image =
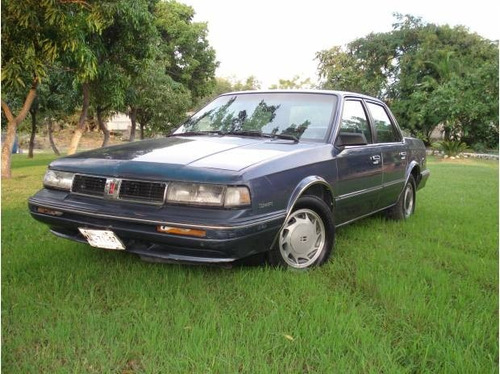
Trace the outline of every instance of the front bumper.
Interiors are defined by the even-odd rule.
[[[52,233],[60,237],[84,243],[88,242],[77,228],[112,230],[125,245],[125,251],[137,254],[143,257],[168,262],[209,263],[228,263],[269,250],[285,218],[284,212],[244,219],[236,219],[225,221],[204,220],[202,215],[210,215],[210,210],[201,209],[198,218],[190,220],[185,216],[180,216],[177,220],[172,216],[161,219],[161,210],[149,207],[151,214],[147,216],[148,208],[140,204],[120,204],[93,199],[79,197],[75,199],[62,192],[43,190],[28,200],[29,209],[33,218],[48,225]],[[206,233],[204,237],[195,237],[183,235],[161,233],[156,230],[159,225],[187,229],[202,230]],[[212,216],[218,213],[212,210]]]

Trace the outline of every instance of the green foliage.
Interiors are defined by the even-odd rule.
[[[56,70],[70,72],[75,83],[87,83],[90,88],[90,105],[107,113],[139,106],[140,117],[155,128],[165,129],[178,121],[192,104],[213,90],[216,66],[215,52],[207,42],[207,24],[193,22],[194,11],[191,7],[172,1],[160,2],[156,0],[56,1],[41,1],[29,0],[21,2],[7,0],[2,3],[2,67],[3,99],[19,108],[22,104],[28,82],[33,81],[33,75],[43,79],[42,84],[48,86],[40,88],[39,95],[55,94],[52,103],[43,103],[40,108],[50,107],[51,115],[60,117],[71,114],[77,108],[62,102],[63,96],[74,98],[77,85],[67,84],[66,75],[56,74]]]
[[[252,75],[248,77],[244,81],[236,80],[232,79],[232,90],[236,91],[240,91],[257,90],[261,88],[261,82],[257,80],[258,79],[254,76]]]
[[[185,113],[203,97],[211,93],[215,85],[215,71],[217,64],[215,57],[215,51],[209,45],[207,39],[207,24],[193,22],[194,12],[193,8],[172,0],[151,5],[150,9],[153,13],[153,20],[151,24],[154,28],[155,34],[154,48],[148,58],[143,60],[141,67],[135,76],[133,76],[127,88],[125,102],[137,115],[137,119],[141,125],[147,127],[149,132],[167,133],[185,117]]]
[[[2,22],[2,83],[4,88],[21,87],[29,86],[34,76],[40,79],[47,77],[49,67],[59,58],[75,61],[80,67],[78,73],[79,77],[83,79],[95,76],[97,69],[97,61],[95,53],[85,41],[86,35],[90,32],[98,33],[103,27],[105,23],[99,8],[93,2],[33,0],[19,1],[7,0],[2,2],[1,18]]]
[[[292,79],[286,80],[288,79],[279,79],[279,80],[278,84],[274,84],[270,86],[270,89],[312,89],[316,86],[312,83],[310,78],[306,78],[304,79],[299,76],[300,75],[295,75]]]
[[[184,85],[190,90],[193,102],[211,93],[215,85],[215,70],[218,65],[215,58],[215,51],[209,44],[207,38],[208,31],[206,23],[192,22],[195,13],[192,7],[173,1],[163,1],[156,4],[155,15],[155,24],[161,39],[161,43],[159,47],[161,58],[165,60],[167,74],[175,81]]]
[[[121,110],[126,111],[127,90],[134,78],[142,72],[145,65],[154,54],[156,45],[158,41],[156,29],[153,23],[154,17],[149,9],[150,1],[144,0],[140,1],[132,0],[119,0],[107,5],[103,10],[108,21],[107,26],[98,38],[91,38],[92,49],[96,51],[99,64],[96,78],[90,81],[91,105],[102,113],[107,114]]]
[[[442,151],[446,155],[451,157],[452,156],[456,156],[460,154],[461,153],[465,152],[469,149],[466,143],[462,142],[459,140],[447,140],[439,142],[433,144],[433,148],[436,148]]]
[[[236,91],[242,91],[257,90],[261,88],[261,82],[257,80],[256,76],[251,75],[244,80],[239,80],[234,77],[224,78],[218,76],[215,80],[215,86],[212,92],[208,95],[204,97],[196,103],[195,108],[196,109],[202,108],[214,99],[220,95],[226,93]]]
[[[498,143],[498,68],[498,43],[486,40],[462,27],[439,26],[425,23],[418,17],[397,15],[392,32],[372,34],[356,40],[343,47],[336,47],[318,53],[319,71],[325,88],[357,91],[377,96],[389,102],[402,127],[430,144],[431,133],[438,124],[444,124],[447,139],[460,137],[466,144],[483,143],[488,147],[495,147]]]
[[[134,79],[133,84],[128,93],[131,106],[137,109],[137,120],[144,126],[148,127],[151,132],[167,133],[182,120],[185,118],[185,114],[192,105],[192,101],[191,92],[182,84],[176,81],[164,71],[163,65],[150,61],[144,68],[142,72]]]
[[[218,77],[216,80],[216,85],[214,91],[212,92],[212,96],[217,96],[224,93],[235,91],[242,91],[257,90],[261,88],[261,82],[257,80],[255,76],[251,75],[244,80],[239,80],[234,77],[226,78],[222,78]]]

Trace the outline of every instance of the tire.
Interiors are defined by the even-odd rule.
[[[396,204],[392,207],[387,210],[387,217],[394,220],[405,220],[409,218],[413,214],[415,210],[416,200],[416,186],[414,177],[411,174]]]
[[[299,198],[292,212],[279,233],[275,245],[269,253],[269,261],[271,265],[280,266],[296,269],[306,269],[321,265],[327,261],[331,254],[334,243],[334,227],[333,220],[330,209],[324,201],[315,196],[305,196]]]

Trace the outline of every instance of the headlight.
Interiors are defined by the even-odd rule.
[[[58,189],[70,191],[73,181],[74,173],[63,172],[59,171],[51,170],[47,170],[47,171],[44,177],[43,183],[45,187]]]
[[[173,182],[168,185],[167,194],[167,202],[174,203],[198,205],[217,206],[223,206],[232,208],[234,207],[250,205],[250,195],[247,187],[228,187],[219,185],[215,185],[188,183],[181,183]]]
[[[217,206],[222,206],[223,202],[224,186],[214,185],[208,185],[185,183],[172,183],[168,185],[167,196],[167,201],[177,203],[193,204]]]

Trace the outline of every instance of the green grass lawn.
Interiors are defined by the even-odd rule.
[[[31,219],[27,210],[27,198],[40,188],[45,166],[52,156],[38,155],[31,161],[20,155],[13,158],[13,180],[2,180],[2,369],[4,373],[298,373],[410,373],[433,372],[456,373],[498,373],[498,163],[483,161],[430,161],[429,166],[432,173],[426,188],[418,192],[416,214],[407,222],[391,222],[378,215],[337,230],[336,252],[329,263],[315,271],[299,272],[260,267],[240,267],[228,270],[214,267],[150,264],[126,253],[100,250],[54,237],[45,226]]]

